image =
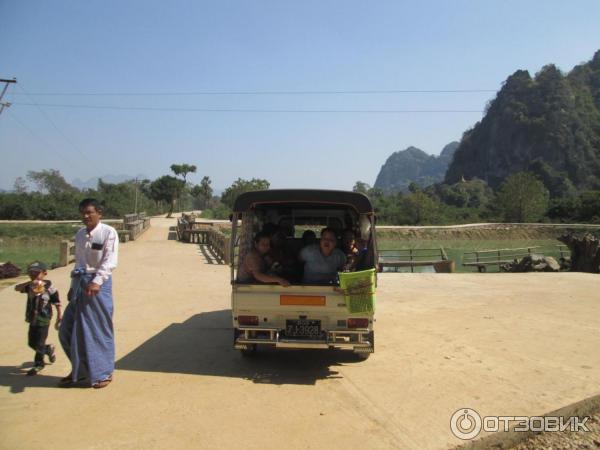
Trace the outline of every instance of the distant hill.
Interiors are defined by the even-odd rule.
[[[411,146],[404,150],[395,152],[389,157],[381,168],[373,187],[379,188],[388,193],[401,191],[406,192],[411,182],[414,182],[422,187],[443,181],[448,166],[452,160],[455,151],[459,144],[458,142],[452,142],[444,147],[439,156],[430,155],[415,147]]]
[[[128,175],[122,175],[105,175],[98,177],[91,178],[87,180],[82,180],[78,178],[73,179],[70,184],[75,187],[81,190],[90,189],[96,189],[100,177],[104,182],[114,184],[120,183],[137,178],[138,180],[142,180],[148,177],[140,173],[136,176]]]
[[[577,66],[566,76],[553,65],[547,65],[532,78],[527,70],[519,70],[509,76],[495,98],[490,104],[484,118],[464,134],[444,180],[448,183],[455,183],[463,177],[469,179],[476,177],[486,181],[491,187],[496,188],[510,174],[525,170],[533,171],[543,181],[553,197],[559,197],[571,194],[577,190],[600,188],[600,50],[591,61]]]

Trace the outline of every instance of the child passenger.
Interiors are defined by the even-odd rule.
[[[27,300],[25,320],[29,323],[28,344],[35,351],[34,366],[27,373],[28,377],[36,375],[45,367],[44,356],[48,356],[50,363],[54,363],[56,359],[54,345],[46,343],[50,323],[52,316],[52,304],[57,309],[57,316],[54,329],[58,329],[62,318],[61,306],[58,292],[50,280],[45,280],[47,273],[47,268],[45,264],[40,262],[34,262],[27,269],[31,281],[14,286],[16,291],[27,294]]]
[[[343,231],[342,242],[342,249],[346,257],[346,263],[343,268],[343,272],[349,272],[356,271],[360,261],[366,249],[363,242],[356,239],[354,231],[351,229],[347,229]]]

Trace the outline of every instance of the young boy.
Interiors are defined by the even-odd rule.
[[[47,268],[45,264],[40,262],[34,262],[28,268],[28,274],[31,281],[14,286],[16,291],[27,294],[27,303],[25,320],[29,323],[28,344],[35,352],[34,366],[27,373],[28,376],[34,376],[45,367],[44,356],[47,355],[51,363],[55,362],[56,358],[54,345],[50,344],[46,344],[49,326],[52,316],[52,305],[56,306],[57,314],[55,328],[58,329],[62,316],[61,306],[58,291],[49,280],[44,279],[47,274]]]

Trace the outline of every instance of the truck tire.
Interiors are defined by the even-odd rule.
[[[355,352],[355,355],[357,359],[362,361],[366,360],[370,357],[371,353],[365,352]]]
[[[374,352],[375,348],[374,335],[374,331],[369,332],[369,340],[371,344],[371,352],[355,352],[357,359],[362,360],[367,360],[370,356],[372,352]]]

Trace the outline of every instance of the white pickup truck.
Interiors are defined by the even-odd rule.
[[[301,349],[347,349],[366,359],[374,350],[374,307],[357,312],[348,306],[348,291],[340,288],[338,277],[325,283],[303,283],[303,267],[299,253],[307,244],[306,240],[312,232],[317,244],[320,230],[325,227],[335,230],[340,249],[342,233],[352,231],[360,248],[353,270],[357,273],[371,273],[373,295],[376,282],[377,255],[374,212],[370,200],[365,195],[353,192],[321,190],[267,190],[242,193],[235,201],[232,219],[231,257],[232,317],[234,332],[234,347],[247,356],[255,353],[259,346]],[[278,250],[286,255],[288,263],[265,269],[277,271],[277,276],[288,280],[290,285],[286,287],[279,284],[263,283],[253,280],[241,280],[237,273],[254,245],[253,236],[267,229],[277,234]]]

